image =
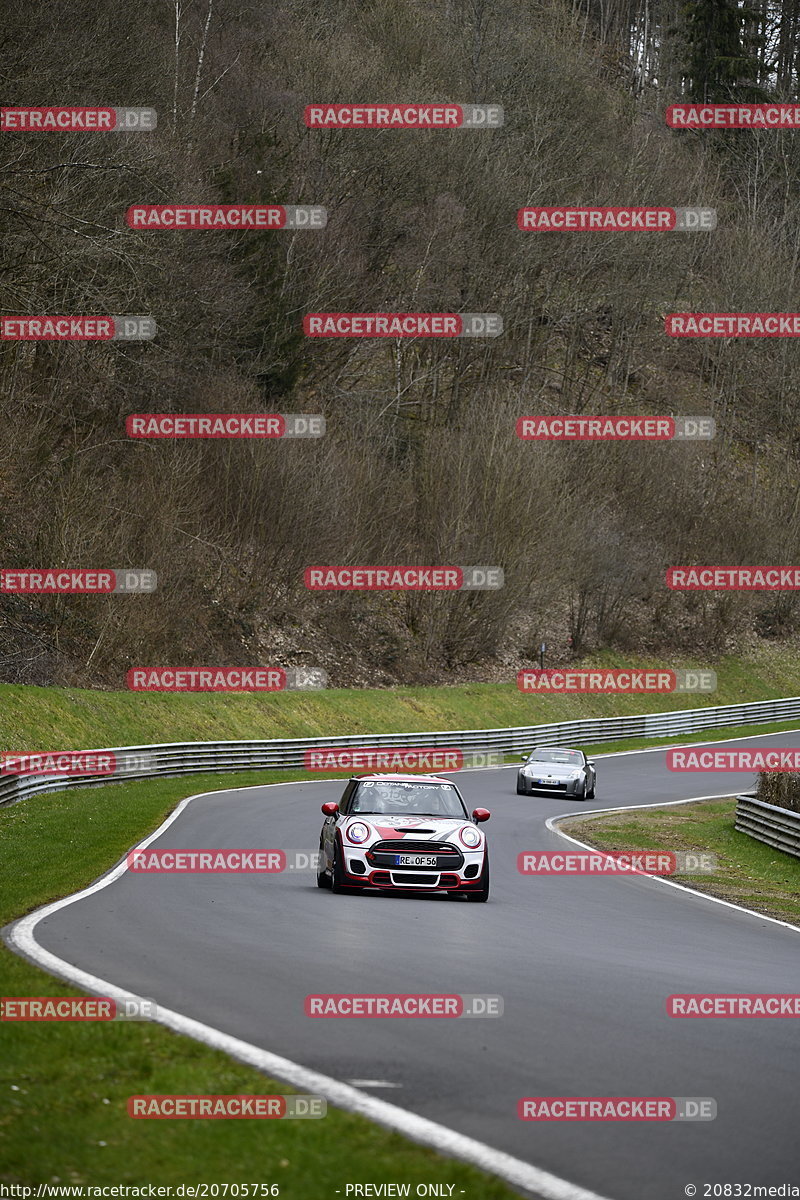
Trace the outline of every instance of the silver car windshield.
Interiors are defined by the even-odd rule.
[[[457,791],[451,784],[420,783],[399,781],[362,781],[354,793],[348,813],[439,816],[466,819],[466,811]]]
[[[549,750],[542,749],[533,751],[528,760],[530,762],[548,762],[558,764],[573,766],[583,766],[583,756],[581,752],[569,750],[561,750],[559,749]]]

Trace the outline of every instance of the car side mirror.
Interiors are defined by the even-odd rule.
[[[587,765],[593,767],[595,766],[595,761],[590,759],[587,759]]]
[[[480,807],[474,809],[472,815],[473,819],[476,823],[480,823],[489,820],[491,815],[489,810]]]
[[[528,757],[525,753],[521,757],[521,761],[524,762],[526,762]]]
[[[339,812],[339,807],[338,803],[332,802],[327,802],[322,804],[321,809],[322,813],[328,816],[336,816]]]

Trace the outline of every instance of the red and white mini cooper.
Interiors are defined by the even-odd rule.
[[[321,806],[326,818],[321,831],[318,886],[339,893],[369,889],[435,891],[465,896],[472,901],[485,902],[489,894],[489,862],[485,835],[477,826],[491,817],[487,809],[475,808],[470,817],[458,788],[449,780],[431,776],[409,775],[371,775],[350,778],[339,803],[327,802]]]

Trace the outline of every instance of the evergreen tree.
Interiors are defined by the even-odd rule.
[[[691,100],[699,102],[766,99],[765,95],[755,82],[759,76],[759,63],[748,52],[745,45],[748,28],[757,15],[734,0],[689,0],[682,10],[685,20],[683,36],[686,47],[686,60],[684,75]]]

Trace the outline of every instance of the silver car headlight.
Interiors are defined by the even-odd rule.
[[[480,846],[482,839],[481,834],[474,826],[468,825],[463,827],[459,831],[459,838],[466,847],[470,849],[476,849]]]
[[[371,833],[369,826],[362,822],[357,821],[350,824],[346,831],[346,838],[352,843],[360,845],[370,839]]]

